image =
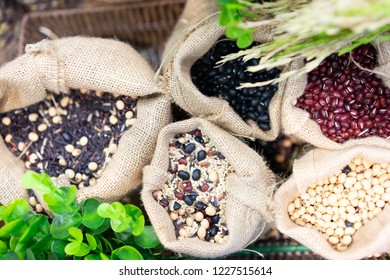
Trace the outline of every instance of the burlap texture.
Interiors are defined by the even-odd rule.
[[[361,259],[376,253],[389,251],[390,247],[390,207],[387,205],[381,213],[375,218],[366,224],[354,234],[352,244],[346,251],[342,252],[337,251],[331,247],[328,242],[317,229],[301,227],[293,222],[289,217],[287,210],[288,204],[301,194],[305,192],[308,187],[314,184],[320,179],[326,178],[338,172],[350,162],[354,158],[359,156],[373,162],[384,163],[389,162],[390,156],[390,150],[378,147],[362,145],[347,148],[341,151],[337,150],[329,151],[330,150],[316,149],[311,151],[295,162],[292,175],[277,191],[275,195],[275,221],[278,230],[309,248],[314,252],[328,259]]]
[[[113,40],[94,38],[73,37],[51,41],[45,40],[33,45],[27,45],[26,54],[5,65],[0,70],[0,113],[31,105],[44,99],[47,90],[57,93],[62,92],[67,93],[72,88],[105,91],[130,96],[140,96],[137,106],[137,121],[123,136],[119,142],[117,151],[97,182],[97,186],[81,189],[78,193],[78,201],[91,196],[107,201],[117,200],[139,186],[142,180],[142,168],[151,161],[154,150],[158,131],[170,121],[170,101],[158,92],[161,92],[153,81],[154,73],[152,69],[134,49],[125,43]],[[0,149],[0,180],[3,182],[0,187],[0,204],[6,204],[18,197],[26,197],[26,193],[23,189],[21,183],[21,176],[26,170],[21,160],[17,160],[7,148],[1,138]]]
[[[314,120],[310,119],[308,112],[295,106],[298,98],[303,94],[307,84],[307,74],[302,75],[295,75],[288,79],[283,97],[281,113],[282,131],[288,135],[295,135],[304,141],[309,143],[317,147],[331,150],[336,149],[342,149],[358,145],[375,145],[390,148],[390,141],[377,136],[357,139],[352,139],[342,143],[338,143],[331,140],[324,134],[322,132],[319,125]],[[385,42],[380,44],[374,44],[378,52],[378,67],[373,70],[382,73],[381,77],[387,86],[390,86],[390,42]],[[303,59],[292,62],[290,70],[297,70],[303,67],[304,63]]]
[[[198,22],[204,20],[219,11],[219,7],[215,0],[187,0],[184,9],[177,22],[173,31],[169,37],[165,45],[163,55],[163,61],[168,61],[171,59],[175,49],[178,44],[179,44],[183,37],[187,36],[186,33],[190,31],[191,27]]]
[[[159,135],[155,152],[151,164],[144,168],[143,185],[141,196],[146,211],[155,231],[161,242],[166,248],[178,253],[205,258],[213,258],[225,255],[241,250],[260,236],[271,218],[270,207],[270,198],[275,182],[274,176],[257,153],[242,142],[227,132],[205,120],[195,118],[171,124],[165,127]],[[195,238],[189,238],[182,240],[177,240],[175,235],[174,226],[167,212],[153,197],[152,193],[156,190],[161,190],[168,177],[167,171],[169,162],[168,144],[175,135],[191,131],[198,127],[226,158],[236,172],[228,175],[226,182],[227,196],[226,208],[227,226],[229,233],[229,241],[225,244],[215,244]]]
[[[225,28],[221,27],[218,22],[218,13],[194,22],[193,18],[198,19],[199,17],[191,17],[191,15],[196,15],[193,10],[187,9],[188,19],[189,24],[184,25],[179,25],[180,31],[175,31],[171,42],[176,42],[176,44],[168,44],[166,52],[166,57],[163,66],[163,83],[164,93],[172,97],[175,103],[194,117],[201,117],[207,119],[229,131],[236,135],[251,138],[258,138],[269,141],[274,140],[279,135],[281,124],[280,116],[282,96],[284,92],[286,81],[279,83],[279,89],[272,99],[269,107],[269,111],[271,126],[271,130],[267,131],[261,130],[255,121],[251,120],[245,121],[229,106],[228,102],[216,97],[209,97],[201,93],[192,82],[190,74],[190,70],[193,64],[200,58],[216,43],[219,38],[225,34]],[[271,26],[261,26],[253,35],[254,41],[259,42],[268,42],[272,40]],[[202,14],[203,9],[199,9],[199,13]],[[287,66],[282,70],[286,71],[289,66]]]

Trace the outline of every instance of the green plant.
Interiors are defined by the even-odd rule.
[[[247,3],[249,3],[253,0],[237,1],[239,0],[216,0],[219,5],[220,3],[220,8],[219,25],[226,27],[226,38],[237,40],[237,46],[240,48],[246,48],[250,46],[253,42],[252,33],[254,32],[253,29],[247,28],[243,28],[239,26],[243,21],[244,17],[251,18],[257,18],[256,14],[246,12],[247,8]]]
[[[67,187],[57,187],[46,173],[39,174],[29,171],[24,174],[22,180],[24,187],[41,193],[44,201],[53,215],[53,218],[30,211],[28,203],[23,199],[17,199],[6,206],[0,206],[0,219],[4,224],[0,229],[0,259],[76,259],[95,260],[118,259],[153,259],[155,254],[163,249],[151,226],[145,224],[145,217],[137,206],[129,204],[124,205],[119,202],[104,203],[94,198],[89,198],[78,204],[76,201],[77,189],[74,185]]]

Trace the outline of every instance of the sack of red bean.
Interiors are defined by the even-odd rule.
[[[254,241],[263,233],[271,217],[270,210],[270,202],[271,194],[275,184],[275,177],[258,154],[245,144],[224,130],[205,120],[195,118],[171,124],[164,128],[159,135],[156,150],[151,163],[144,168],[143,185],[141,196],[144,206],[155,231],[163,245],[167,248],[175,252],[198,257],[213,258],[229,254],[241,250]]]
[[[256,72],[248,72],[246,68],[259,64],[259,59],[252,59],[245,61],[240,57],[226,62],[222,64],[218,64],[226,55],[236,53],[240,51],[235,42],[224,37],[225,29],[218,24],[218,15],[215,14],[202,19],[187,27],[194,20],[189,16],[184,18],[185,24],[177,25],[181,27],[186,26],[183,32],[175,31],[173,37],[167,45],[165,62],[163,67],[164,71],[163,78],[165,93],[173,98],[174,102],[192,116],[204,118],[220,126],[236,135],[251,138],[260,138],[268,141],[275,140],[279,134],[281,124],[280,117],[281,103],[285,82],[257,87],[237,89],[244,83],[266,82],[278,77],[282,71],[286,70],[288,66],[282,69],[278,68]],[[254,42],[250,47],[272,40],[271,26],[264,26],[257,29],[253,36]],[[203,6],[199,2],[199,8],[194,10],[201,10]],[[198,18],[194,12],[193,17]]]
[[[18,197],[23,197],[29,200],[32,206],[39,212],[45,209],[33,192],[26,193],[21,184],[22,174],[29,169],[39,173],[44,172],[66,185],[70,183],[78,187],[78,200],[93,196],[106,201],[117,200],[136,188],[141,184],[143,167],[151,161],[159,129],[170,122],[170,101],[163,96],[154,82],[154,72],[138,53],[127,44],[113,40],[94,38],[73,37],[50,41],[46,40],[26,47],[26,54],[0,68],[0,134],[2,140],[0,144],[0,176],[2,183],[0,187],[0,204],[6,204]]]
[[[371,144],[390,147],[388,139],[390,135],[390,113],[388,109],[390,105],[390,45],[387,41],[379,44],[375,43],[359,46],[351,52],[340,56],[335,53],[324,59],[319,66],[307,74],[294,76],[288,80],[282,106],[282,126],[285,134],[295,135],[314,146],[326,149],[340,149],[359,144]],[[291,70],[297,70],[304,66],[304,60],[299,60],[291,64]]]
[[[275,203],[280,206],[275,209],[275,220],[278,230],[309,248],[316,253],[328,259],[362,259],[380,253],[388,252],[390,248],[390,242],[388,236],[390,229],[390,212],[389,208],[390,196],[390,150],[374,146],[358,145],[341,150],[332,150],[314,149],[294,163],[293,174],[277,191],[275,195]]]

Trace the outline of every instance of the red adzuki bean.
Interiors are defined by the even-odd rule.
[[[377,54],[375,48],[371,45],[365,45],[359,47],[352,51],[352,57],[361,67],[354,63],[350,58],[350,53],[340,56],[333,54],[327,58],[315,69],[308,74],[308,82],[303,95],[298,98],[296,106],[309,112],[310,118],[316,121],[325,135],[333,141],[341,143],[351,139],[361,138],[371,136],[379,136],[385,138],[390,137],[390,110],[387,109],[390,104],[390,88],[386,87],[378,75],[362,69],[363,68],[371,70],[376,67]]]

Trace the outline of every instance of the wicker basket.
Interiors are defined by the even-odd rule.
[[[153,66],[157,63],[156,58],[150,58],[150,52],[161,54],[164,44],[174,27],[181,13],[186,0],[159,0],[137,1],[133,1],[125,3],[65,10],[48,11],[44,11],[29,13],[24,16],[21,24],[18,50],[19,54],[23,53],[26,44],[34,43],[49,37],[41,32],[42,28],[49,32],[54,36],[63,37],[69,36],[82,35],[106,38],[115,38],[129,43],[138,50],[143,51],[149,51],[147,57]]]

